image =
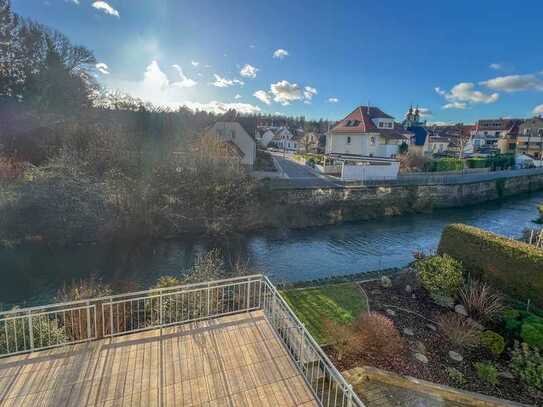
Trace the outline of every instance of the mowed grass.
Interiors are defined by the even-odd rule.
[[[340,284],[330,285],[300,289],[283,290],[281,293],[299,318],[313,336],[320,344],[327,343],[327,338],[323,323],[327,319],[346,324],[351,322],[359,316],[362,312],[366,310],[367,302],[366,298],[355,283],[344,283]]]

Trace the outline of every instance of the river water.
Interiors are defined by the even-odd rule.
[[[336,276],[407,265],[412,259],[412,252],[419,250],[430,251],[436,249],[443,228],[449,223],[458,222],[470,224],[510,237],[519,237],[525,228],[537,226],[531,221],[538,217],[536,205],[543,202],[543,192],[539,192],[461,209],[438,210],[432,213],[411,215],[300,230],[278,230],[262,232],[228,240],[164,241],[147,242],[128,245],[87,245],[68,248],[52,248],[39,245],[0,250],[0,272],[2,276],[0,287],[0,306],[4,308],[14,305],[28,306],[52,302],[57,290],[67,282],[94,274],[100,277],[117,291],[123,291],[148,288],[162,275],[179,275],[192,264],[196,256],[212,248],[219,248],[229,263],[239,260],[247,263],[255,273],[266,273],[276,282],[309,280],[331,276]]]

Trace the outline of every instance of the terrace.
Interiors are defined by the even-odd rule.
[[[0,314],[0,405],[92,406],[119,405],[165,406],[176,405],[199,406],[247,405],[294,406],[364,406],[362,403],[266,277],[257,275],[246,277],[112,296],[85,301],[9,311]]]

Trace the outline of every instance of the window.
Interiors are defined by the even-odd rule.
[[[347,144],[351,144],[351,136],[348,136],[347,139]]]
[[[388,122],[387,124],[389,125],[387,126],[388,128],[392,128],[392,122]]]
[[[495,136],[500,136],[500,132],[498,131],[496,131],[495,134]]]
[[[376,141],[374,136],[373,136],[371,137],[370,138],[370,143],[371,145],[375,145]]]
[[[383,122],[379,122],[379,127],[382,128],[384,124]]]

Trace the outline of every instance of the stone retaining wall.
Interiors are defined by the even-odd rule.
[[[460,207],[477,204],[519,194],[543,189],[543,174],[542,174],[468,183],[409,185],[367,186],[358,187],[298,188],[271,189],[260,198],[260,206],[256,205],[252,225],[255,228],[279,226],[294,227],[305,227],[339,223],[344,221],[367,220],[385,216],[392,216],[407,213],[427,212],[439,208]]]

